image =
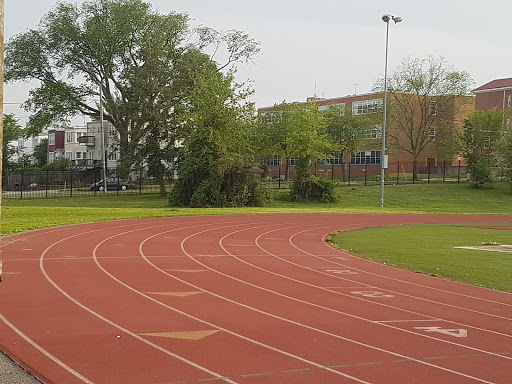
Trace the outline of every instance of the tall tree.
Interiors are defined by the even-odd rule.
[[[476,110],[465,120],[462,134],[460,136],[460,150],[467,163],[467,169],[471,183],[477,187],[484,187],[488,182],[492,181],[492,167],[496,166],[498,158],[506,162],[507,154],[507,139],[502,139],[504,133],[502,123],[507,111],[492,109],[485,111]]]
[[[191,107],[186,123],[190,132],[183,142],[183,150],[179,160],[179,177],[170,194],[170,204],[176,206],[234,206],[261,205],[264,201],[264,195],[254,165],[254,105],[246,101],[251,93],[248,89],[234,83],[232,75],[225,75],[218,71],[206,70],[195,76],[195,86],[190,96]]]
[[[37,29],[30,30],[14,37],[6,46],[6,81],[18,81],[39,80],[39,86],[30,92],[25,108],[33,113],[27,126],[35,134],[43,128],[66,120],[78,113],[94,117],[99,115],[100,87],[105,111],[105,119],[111,122],[120,134],[119,146],[121,161],[120,173],[126,174],[134,160],[134,151],[144,135],[144,130],[152,120],[154,111],[150,111],[148,117],[142,105],[140,92],[135,91],[134,76],[141,71],[154,82],[154,94],[144,95],[145,105],[165,93],[164,88],[172,85],[175,80],[177,64],[188,50],[197,48],[190,42],[189,16],[184,13],[171,13],[164,15],[152,10],[150,5],[140,0],[88,0],[79,5],[61,2],[43,18]],[[227,48],[241,53],[236,59],[241,60],[255,53],[258,44],[248,37],[240,35],[238,40],[230,41]],[[199,36],[196,46],[206,46]],[[255,50],[243,51],[247,45],[255,46]]]
[[[389,114],[389,124],[387,128],[389,146],[410,154],[414,163],[413,174],[414,179],[418,178],[416,164],[422,152],[439,137],[443,135],[443,131],[451,131],[453,127],[453,122],[461,112],[465,111],[468,104],[472,102],[472,98],[467,96],[473,83],[470,75],[466,72],[457,70],[446,63],[445,59],[429,56],[423,59],[411,58],[404,59],[394,73],[388,78]],[[376,90],[384,91],[384,80],[379,80],[375,86]]]
[[[14,117],[14,114],[5,114],[3,118],[3,146],[2,150],[3,160],[3,170],[9,170],[14,167],[15,164],[11,161],[11,157],[16,153],[15,149],[10,147],[10,142],[18,139],[19,138],[23,137],[24,130]]]
[[[337,153],[338,151],[343,160],[343,153],[354,153],[359,151],[362,145],[366,141],[369,132],[373,129],[378,129],[382,130],[382,126],[378,124],[380,119],[380,113],[378,116],[365,114],[361,115],[353,115],[351,108],[342,108],[339,106],[332,106],[323,112],[327,116],[329,123],[327,130],[330,141],[335,144]],[[342,170],[344,180],[345,178],[345,168],[343,163]]]

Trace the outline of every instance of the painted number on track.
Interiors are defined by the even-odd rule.
[[[326,270],[326,272],[328,272],[336,274],[350,274],[354,275],[359,273],[351,270]]]
[[[424,330],[422,331],[429,332],[435,332],[444,334],[449,335],[454,337],[463,338],[467,337],[467,330],[465,329],[444,329],[440,327],[415,327],[415,329]]]
[[[364,297],[377,298],[390,298],[394,297],[394,295],[386,294],[382,292],[376,291],[352,291],[351,293],[355,295],[359,295]]]

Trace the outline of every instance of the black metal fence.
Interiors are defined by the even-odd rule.
[[[14,199],[37,198],[70,197],[97,195],[105,193],[100,168],[83,171],[79,170],[57,171],[31,171],[9,172],[5,173],[2,178],[2,198]],[[137,175],[133,174],[130,179],[124,179],[113,173],[109,174],[107,178],[107,193],[111,195],[132,194],[160,194],[160,185],[155,179],[146,177],[142,172]],[[165,184],[167,191],[172,184],[173,179],[165,179]]]

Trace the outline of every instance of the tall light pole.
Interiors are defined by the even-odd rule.
[[[393,16],[388,14],[382,15],[382,19],[386,24],[386,35],[385,58],[384,87],[384,106],[383,115],[382,138],[381,163],[381,201],[380,206],[383,207],[384,205],[384,186],[385,170],[388,166],[388,158],[386,152],[386,129],[387,107],[387,72],[388,50],[389,21],[392,20],[396,23],[403,21],[401,17]]]

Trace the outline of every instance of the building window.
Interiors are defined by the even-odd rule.
[[[491,145],[491,138],[490,136],[486,136],[485,138],[484,136],[484,147],[485,149],[489,149]]]
[[[435,141],[436,137],[436,128],[434,127],[430,127],[428,131],[428,135],[429,141]]]
[[[280,156],[281,155],[275,154],[269,159],[263,160],[263,164],[269,165],[272,166],[279,166],[281,165],[281,161]]]
[[[80,152],[76,152],[76,159],[79,160],[82,158],[82,153]]]
[[[271,112],[262,112],[261,115],[261,119],[262,123],[267,124],[281,123],[282,119],[283,111],[273,111]]]
[[[73,132],[66,132],[66,143],[69,144],[73,143]]]
[[[50,133],[52,134],[49,134],[48,140],[48,144],[51,145],[55,145],[55,133]]]
[[[508,107],[510,108],[512,105],[512,97],[510,94],[508,97]]]
[[[109,135],[112,136],[117,136],[117,130],[113,127],[111,126],[109,131]]]
[[[296,159],[294,158],[289,158],[291,159],[287,159],[287,164],[290,166],[294,166],[296,162]]]
[[[430,103],[430,115],[437,115],[437,102],[434,101]]]
[[[354,101],[352,104],[352,111],[353,115],[358,115],[374,113],[382,111],[383,107],[383,99],[374,99],[372,100],[368,100]]]
[[[436,165],[436,159],[431,157],[428,157],[426,160],[426,166],[429,167],[435,167]]]
[[[342,116],[344,115],[345,107],[345,103],[336,103],[338,104],[320,105],[318,106],[318,110],[320,111],[324,111],[330,109],[335,109],[333,108],[339,109],[341,117]]]
[[[340,152],[336,152],[338,153],[331,153],[332,157],[327,158],[323,158],[317,159],[317,164],[326,164],[337,165],[342,164],[342,153]]]
[[[72,160],[72,152],[66,152],[65,154],[65,158],[67,159]]]
[[[56,157],[54,152],[50,152],[48,155],[48,160],[50,163],[54,162]]]
[[[113,152],[111,152],[108,156],[108,160],[117,160],[117,152],[115,151]]]
[[[76,141],[78,144],[78,139],[83,136],[86,135],[82,132],[77,132],[76,135]]]
[[[380,139],[382,136],[382,125],[376,125],[375,128],[367,131],[366,136],[369,139]]]
[[[381,151],[361,151],[363,152],[356,153],[352,153],[351,156],[351,164],[354,165],[377,164],[381,164]]]

